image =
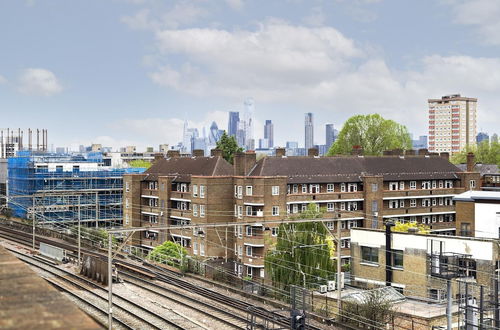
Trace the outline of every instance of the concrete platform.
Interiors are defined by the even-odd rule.
[[[0,245],[0,329],[102,329],[102,326],[82,311],[68,299],[44,280],[25,264]]]

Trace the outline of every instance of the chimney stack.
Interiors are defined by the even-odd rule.
[[[309,148],[308,151],[308,156],[311,157],[318,156],[319,154],[319,152],[317,148]]]
[[[277,157],[281,157],[286,156],[286,149],[282,147],[279,147],[275,148],[275,156]]]
[[[158,161],[159,160],[164,158],[164,154],[162,153],[155,153],[154,156],[154,162]]]
[[[416,152],[414,149],[410,149],[405,151],[405,156],[415,156]]]
[[[429,154],[428,149],[424,148],[420,148],[422,149],[418,149],[418,155],[421,156],[425,156]]]
[[[196,157],[204,157],[204,150],[202,149],[196,149],[194,150],[193,151],[193,156]]]
[[[220,149],[215,148],[211,150],[211,156],[216,157],[222,157],[223,155],[222,150]]]
[[[474,171],[475,163],[475,157],[474,153],[470,152],[467,155],[467,172],[472,172]]]
[[[234,155],[233,162],[234,175],[239,176],[243,176],[247,175],[254,166],[256,163],[256,153],[253,151],[249,151],[245,152],[239,152]]]
[[[449,161],[450,156],[448,152],[442,152],[441,151],[440,156],[448,161]]]
[[[167,158],[178,158],[180,157],[180,153],[179,150],[168,150],[167,153]]]
[[[355,155],[359,156],[363,155],[363,149],[362,147],[358,145],[354,145],[352,148],[351,155]]]

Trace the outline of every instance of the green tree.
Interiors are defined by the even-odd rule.
[[[475,160],[477,163],[492,164],[496,164],[500,166],[500,144],[497,140],[490,143],[489,141],[483,141],[477,145],[467,147],[462,150],[458,153],[454,154],[450,159],[452,163],[458,164],[462,163],[466,163],[468,153],[472,151],[475,155]]]
[[[233,162],[234,154],[238,152],[242,152],[243,148],[239,147],[236,140],[234,136],[228,136],[225,131],[224,132],[220,139],[216,144],[216,148],[222,150],[222,155],[225,160],[232,164]]]
[[[369,115],[357,115],[350,118],[345,122],[341,131],[337,139],[328,152],[328,156],[339,155],[346,155],[351,153],[353,146],[361,146],[365,155],[382,155],[384,150],[399,149],[407,150],[412,148],[410,136],[406,127],[391,120],[386,120],[378,114],[371,114]]]
[[[365,291],[358,299],[351,297],[345,299],[342,306],[341,318],[344,322],[358,326],[367,329],[384,329],[391,320],[395,313],[394,304],[387,295],[385,295],[383,290],[379,289],[375,289],[373,290]]]
[[[133,160],[129,162],[130,167],[137,168],[144,168],[148,169],[151,165],[151,162],[145,160],[139,159],[135,160]]]
[[[396,221],[395,224],[393,231],[396,232],[408,232],[410,228],[416,228],[418,229],[418,233],[423,234],[429,234],[431,229],[427,226],[422,224],[418,224],[415,222],[406,222]]]
[[[182,269],[184,269],[187,265],[187,251],[184,247],[171,241],[166,241],[152,250],[147,257],[150,261],[151,260],[159,262],[164,262],[169,265]]]
[[[302,223],[284,224],[280,225],[277,240],[275,245],[269,249],[265,257],[265,268],[272,281],[274,286],[279,287],[280,289],[288,291],[291,285],[298,285],[303,286],[305,281],[306,286],[313,284],[315,286],[326,281],[330,277],[329,274],[336,269],[332,258],[334,251],[333,239],[324,224],[320,222],[311,222],[307,223]],[[306,219],[322,217],[322,212],[318,211],[315,204],[309,204],[308,209],[302,213],[298,218]]]

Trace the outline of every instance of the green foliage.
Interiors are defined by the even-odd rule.
[[[216,148],[222,150],[222,155],[225,160],[232,164],[233,162],[234,154],[238,152],[242,152],[243,148],[239,147],[236,140],[234,136],[228,136],[225,131],[224,132],[220,139],[216,144]]]
[[[346,299],[343,304],[341,315],[344,322],[370,329],[383,329],[388,322],[390,322],[395,312],[393,303],[387,300],[382,291],[378,290],[373,290],[365,292],[365,297],[361,302],[351,299]]]
[[[489,141],[482,141],[480,144],[472,146],[467,147],[458,153],[452,155],[450,159],[452,163],[458,164],[462,163],[466,163],[467,159],[467,153],[472,152],[475,154],[475,162],[479,163],[488,164],[496,164],[500,166],[500,144],[497,140],[490,143]]]
[[[386,120],[378,114],[372,114],[370,115],[357,115],[350,118],[345,122],[341,131],[337,139],[328,152],[328,156],[339,155],[346,155],[351,153],[353,146],[361,146],[365,155],[382,155],[384,150],[399,149],[407,150],[412,148],[410,136],[406,127],[391,120]]]
[[[148,254],[147,258],[154,261],[166,263],[168,265],[183,269],[187,266],[187,250],[182,246],[171,241],[165,241],[164,243],[156,247]]]
[[[137,168],[144,168],[148,169],[151,165],[151,162],[145,160],[139,159],[135,160],[133,160],[129,162],[130,167]]]
[[[82,239],[87,239],[96,243],[102,247],[108,247],[108,233],[105,229],[97,228],[93,228],[81,226],[80,229],[80,234]],[[78,226],[72,226],[70,229],[73,235],[76,236],[78,235]],[[112,236],[112,243],[113,245],[117,243],[116,237]]]
[[[295,285],[304,286],[304,281],[310,285],[316,286],[320,283],[324,283],[331,272],[335,270],[335,266],[332,259],[334,248],[332,238],[324,224],[320,222],[304,223],[284,224],[280,225],[276,244],[267,253],[265,257],[265,268],[274,285],[279,288],[288,291],[291,285]],[[307,210],[301,213],[300,218],[322,218],[322,213],[316,210],[316,205],[310,204]]]
[[[408,222],[403,222],[397,221],[394,226],[393,231],[398,232],[408,232],[410,228],[417,228],[419,234],[429,234],[431,229],[427,226],[423,224],[412,223]]]

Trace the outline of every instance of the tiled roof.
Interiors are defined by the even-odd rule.
[[[474,168],[474,170],[478,172],[483,176],[487,174],[500,174],[500,171],[498,165],[494,164],[487,164],[477,163]],[[465,164],[458,164],[457,167],[459,167],[462,171],[466,171],[467,165]]]
[[[249,176],[287,176],[290,183],[354,182],[361,181],[360,177],[364,175],[382,175],[385,180],[413,180],[436,179],[453,179],[457,178],[456,172],[461,172],[458,168],[442,157],[397,157],[393,156],[383,157],[365,157],[351,156],[349,157],[266,157],[260,160],[250,172]]]
[[[218,176],[233,175],[233,166],[221,157],[179,157],[177,158],[163,158],[155,161],[151,167],[145,172],[146,176],[145,180],[155,180],[158,176],[169,175],[176,176],[176,181],[185,182],[190,181],[190,177],[193,175],[206,176]]]

